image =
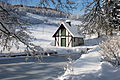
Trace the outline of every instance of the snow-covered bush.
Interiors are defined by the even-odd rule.
[[[118,65],[116,66],[120,65],[120,36],[112,36],[114,37],[110,37],[105,41],[101,44],[100,43],[101,53],[103,60],[107,61],[113,64],[114,65]]]

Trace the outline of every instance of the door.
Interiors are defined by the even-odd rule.
[[[61,46],[62,46],[66,47],[66,38],[61,38]]]

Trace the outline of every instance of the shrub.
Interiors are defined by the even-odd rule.
[[[114,65],[118,65],[116,66],[120,65],[120,37],[118,36],[111,36],[113,37],[109,37],[106,41],[102,42],[103,43],[99,45],[101,49],[101,53],[103,60],[104,60],[113,64]]]

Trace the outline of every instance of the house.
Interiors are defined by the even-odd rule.
[[[72,47],[79,46],[83,44],[84,44],[84,36],[81,34],[80,34],[78,30],[79,30],[78,27],[71,24],[71,23],[72,22],[67,20],[66,22],[62,22],[59,27],[55,32],[53,36],[55,39],[55,46],[66,47]]]

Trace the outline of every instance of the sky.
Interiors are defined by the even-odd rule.
[[[8,3],[10,3],[10,4],[23,4],[23,5],[27,5],[27,6],[38,6],[39,5],[39,2],[40,0],[0,0],[0,1],[7,1]],[[84,11],[81,11],[83,4],[85,1],[91,1],[91,0],[72,0],[72,1],[75,1],[76,3],[80,3],[78,4],[77,9],[73,10],[70,11],[71,13],[73,13],[73,14],[83,14],[84,13]],[[63,0],[64,2],[65,0]],[[51,4],[52,5],[52,4]],[[52,6],[51,7],[52,7]]]

